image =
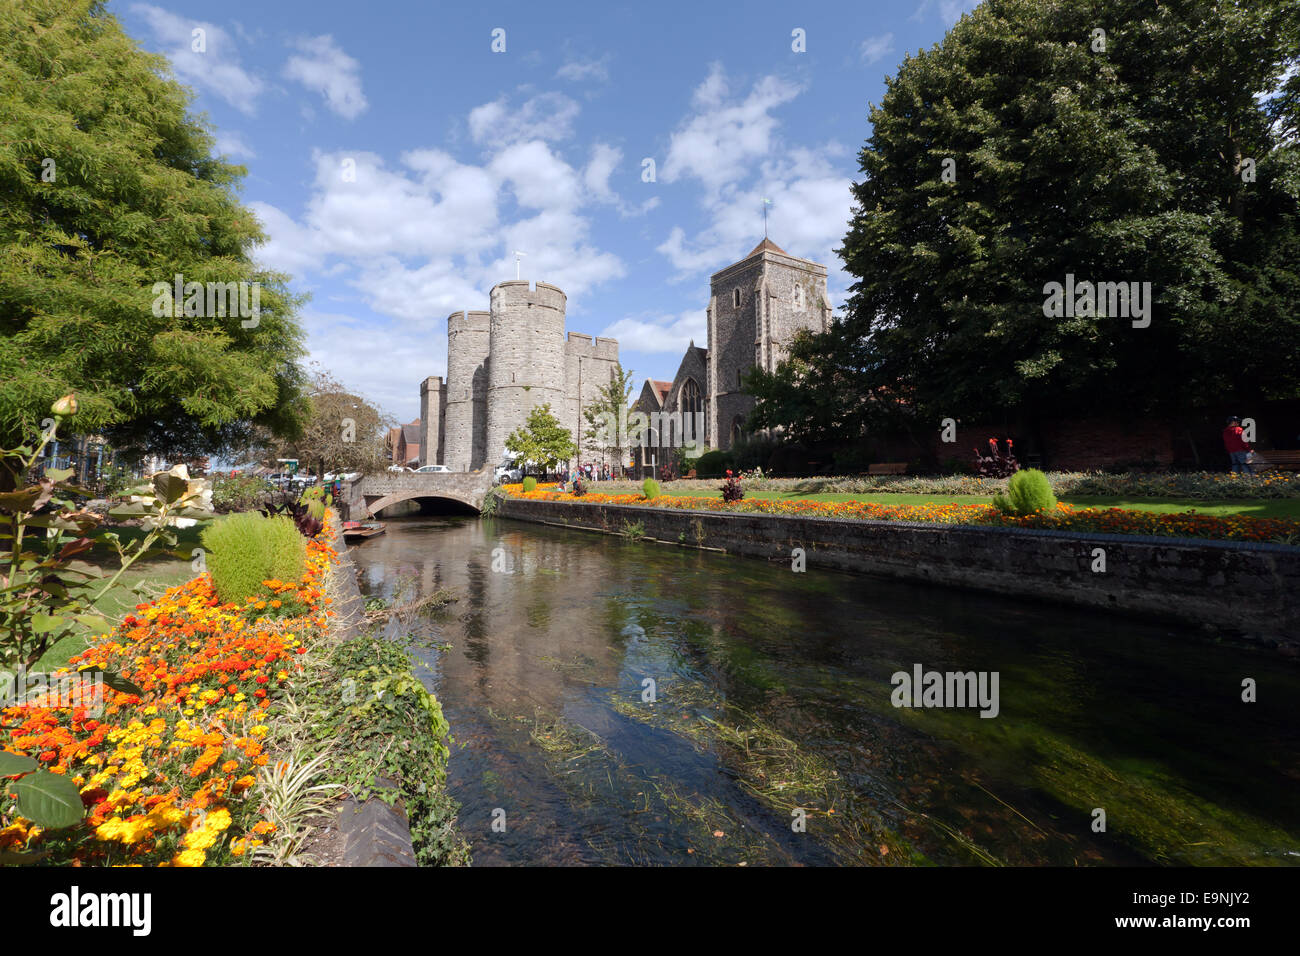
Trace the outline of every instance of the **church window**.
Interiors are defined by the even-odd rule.
[[[795,286],[794,299],[794,306],[797,311],[802,311],[806,309],[805,292],[803,286]]]
[[[733,307],[739,308],[741,304],[741,291],[738,287],[733,290]]]

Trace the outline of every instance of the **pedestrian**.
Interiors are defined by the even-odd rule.
[[[1232,415],[1227,419],[1227,424],[1222,433],[1222,439],[1230,460],[1230,471],[1235,474],[1249,474],[1248,457],[1251,450],[1249,444],[1244,440],[1241,420],[1237,415]]]

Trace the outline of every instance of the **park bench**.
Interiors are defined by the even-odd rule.
[[[1295,471],[1300,469],[1300,450],[1255,450],[1255,460],[1251,462],[1252,470],[1257,473],[1273,469]]]
[[[868,470],[868,475],[901,475],[906,473],[907,466],[907,462],[895,462],[893,463],[882,463],[870,464]]]

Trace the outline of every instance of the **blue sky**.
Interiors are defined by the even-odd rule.
[[[490,286],[515,275],[514,250],[523,250],[522,277],[554,283],[568,293],[568,330],[619,338],[623,365],[637,376],[671,379],[690,339],[704,345],[709,275],[746,254],[762,237],[762,199],[770,196],[769,233],[785,250],[829,265],[831,297],[838,307],[849,281],[833,252],[845,234],[858,150],[869,134],[868,109],[905,53],[934,45],[974,0],[916,0],[912,2],[571,4],[225,0],[215,2],[112,0],[107,7],[146,50],[165,54],[213,128],[219,152],[248,168],[243,194],[271,238],[256,254],[263,264],[292,274],[292,288],[313,296],[301,313],[312,358],[403,422],[418,416],[418,384],[425,376],[445,374],[447,314],[463,309],[486,309]],[[642,181],[646,158],[655,160],[655,182]],[[505,52],[491,50],[496,29],[504,30]],[[793,51],[795,29],[804,31],[805,52]],[[195,29],[202,30],[203,51],[194,51]]]

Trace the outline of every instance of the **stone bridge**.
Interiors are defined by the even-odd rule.
[[[354,482],[345,482],[342,496],[346,519],[357,520],[377,514],[383,509],[404,501],[438,499],[460,503],[477,511],[482,507],[486,494],[495,484],[493,468],[484,468],[477,471],[440,473],[380,472],[366,475]]]

